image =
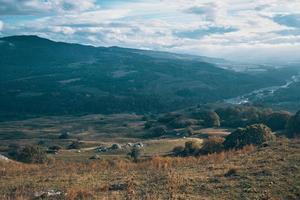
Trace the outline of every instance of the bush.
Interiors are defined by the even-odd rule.
[[[83,143],[79,141],[75,141],[71,143],[68,147],[68,149],[78,149],[82,148],[83,144]]]
[[[180,114],[176,113],[169,113],[165,115],[157,119],[159,120],[156,120],[160,123],[166,124],[179,117],[180,117]]]
[[[152,128],[152,126],[156,123],[153,121],[146,121],[146,123],[144,125],[144,129],[148,129]]]
[[[49,150],[58,151],[62,149],[62,147],[58,145],[53,145],[55,146],[51,146],[48,148]]]
[[[218,114],[217,113],[213,111],[208,110],[206,111],[200,111],[193,113],[193,116],[198,119],[203,121],[203,125],[206,127],[219,127],[220,125],[220,118]]]
[[[16,160],[27,163],[44,163],[49,160],[48,159],[48,158],[45,151],[39,146],[32,145],[28,145],[23,148],[23,149],[18,152],[15,158],[16,158]]]
[[[14,144],[10,144],[8,147],[8,153],[9,157],[13,158],[11,159],[16,159],[17,161],[17,157],[22,149],[22,147],[18,144],[12,143]]]
[[[69,139],[70,137],[70,136],[69,132],[64,132],[66,133],[62,133],[59,137],[59,139]]]
[[[240,128],[235,131],[226,137],[224,142],[223,144],[226,149],[235,148],[241,148],[247,145],[260,145],[264,143],[265,142],[273,141],[275,138],[270,128],[263,124],[253,124],[255,125],[248,126],[245,128]]]
[[[232,168],[228,170],[224,175],[226,177],[236,176],[238,174],[238,170],[236,168]]]
[[[258,108],[250,106],[231,106],[223,108],[219,108],[215,111],[220,117],[222,122],[222,126],[231,127],[242,127],[253,124],[260,123],[264,123],[267,116],[271,114],[272,110],[268,109]]]
[[[223,141],[224,143],[224,138],[218,137],[210,137],[209,139],[205,140],[201,149],[200,150],[201,154],[207,154],[218,153],[224,150]]]
[[[200,148],[200,144],[197,142],[193,141],[189,141],[185,143],[184,151],[183,152],[183,156],[194,156],[199,154]]]
[[[177,129],[180,128],[185,128],[198,123],[196,122],[198,121],[191,119],[187,119],[182,117],[178,117],[180,118],[177,118],[173,120],[169,123],[168,124],[169,127]]]
[[[134,162],[137,162],[141,155],[141,149],[136,147],[135,147],[133,148],[132,148],[131,152],[129,154],[131,158],[132,158]]]
[[[173,148],[172,152],[174,156],[181,156],[184,151],[185,148],[182,146],[177,146]]]
[[[291,138],[298,137],[299,137],[300,133],[300,111],[298,111],[295,115],[290,118],[287,123],[287,136]]]
[[[151,137],[159,137],[167,134],[167,128],[164,126],[159,126],[155,127],[151,129],[149,134],[146,136]]]
[[[266,122],[265,122],[267,126],[269,126],[273,131],[284,130],[286,127],[287,123],[291,117],[292,116],[291,113],[287,112],[275,112],[267,116]]]

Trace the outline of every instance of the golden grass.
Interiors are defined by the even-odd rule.
[[[224,152],[205,156],[180,158],[176,157],[163,157],[157,156],[135,163],[122,159],[75,162],[56,161],[46,165],[31,165],[12,162],[10,163],[0,162],[0,173],[1,177],[0,188],[0,199],[31,199],[35,192],[56,189],[66,194],[65,198],[70,200],[81,199],[295,199],[299,199],[300,191],[300,140],[291,141],[282,140],[268,147],[256,149],[252,146],[248,146],[241,150]],[[231,168],[236,170],[234,176],[224,176]],[[117,189],[112,185],[120,185],[125,187]]]

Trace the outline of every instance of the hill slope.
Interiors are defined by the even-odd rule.
[[[68,114],[103,113],[132,112],[142,113],[167,111],[198,103],[213,102],[243,94],[258,88],[281,83],[283,79],[269,78],[266,82],[264,76],[251,75],[222,69],[204,61],[213,61],[213,59],[160,52],[113,47],[107,48],[55,42],[35,36],[13,36],[11,37],[0,38],[0,111],[5,118],[10,115],[41,114],[57,115]]]
[[[0,199],[32,199],[35,193],[55,190],[62,194],[59,199],[187,199],[191,200],[230,199],[234,200],[247,199],[278,199],[295,200],[300,198],[300,153],[300,140],[292,140],[280,139],[279,141],[266,147],[261,147],[256,150],[250,147],[237,151],[232,151],[195,158],[191,157],[187,158],[153,157],[152,159],[137,163],[126,162],[125,160],[103,160],[76,162],[54,162],[48,165],[35,165],[7,162],[0,162],[0,170],[2,177],[0,184]]]

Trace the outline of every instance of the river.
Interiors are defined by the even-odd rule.
[[[288,88],[291,84],[296,83],[300,81],[300,73],[297,75],[293,75],[289,80],[288,79],[284,85],[277,86],[273,86],[259,89],[243,95],[225,100],[226,103],[235,104],[244,104],[253,102],[253,100],[257,100],[266,98],[267,97],[272,96],[277,90],[281,89]]]

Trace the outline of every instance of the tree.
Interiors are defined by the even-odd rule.
[[[141,149],[136,147],[133,147],[131,150],[131,152],[129,154],[131,158],[132,158],[134,162],[138,162],[139,157],[140,159],[141,153]]]
[[[174,156],[181,156],[184,151],[185,148],[182,146],[177,146],[173,148],[172,152]]]
[[[292,116],[291,113],[287,112],[275,112],[267,116],[266,122],[265,122],[267,126],[269,126],[273,131],[284,130],[286,127],[287,123],[291,117]]]
[[[82,148],[83,144],[82,142],[78,141],[73,141],[68,147],[68,149],[78,149]]]
[[[185,146],[183,154],[185,156],[193,156],[198,155],[200,148],[200,144],[198,142],[194,141],[187,141],[185,144]]]
[[[300,111],[298,111],[295,115],[290,118],[287,123],[287,136],[292,138],[297,137],[300,135]]]
[[[203,110],[205,111],[200,111],[193,113],[193,116],[198,119],[201,120],[203,120],[203,125],[207,127],[219,127],[220,125],[220,119],[219,115],[215,112],[210,110]]]
[[[48,158],[45,151],[39,146],[33,145],[26,145],[21,151],[20,150],[16,156],[16,159],[19,161],[27,163],[45,163],[48,159]]]
[[[51,146],[48,148],[49,150],[58,151],[62,149],[62,147],[58,145],[55,145]]]
[[[200,150],[201,154],[205,154],[218,153],[224,150],[224,144],[223,146],[224,138],[218,137],[211,137],[204,141],[204,142]]]
[[[66,132],[62,133],[59,137],[59,139],[69,139],[70,137],[70,133],[69,132]]]
[[[159,137],[164,135],[167,134],[167,128],[165,126],[161,125],[162,126],[158,126],[151,129],[150,132],[147,136],[150,137]]]
[[[265,125],[263,124],[253,124],[255,125],[248,126],[245,128],[240,128],[235,131],[226,137],[224,143],[223,143],[225,148],[227,149],[236,148],[241,148],[247,145],[260,145],[264,143],[265,142],[267,142],[275,140],[275,136],[272,133],[271,129]]]

